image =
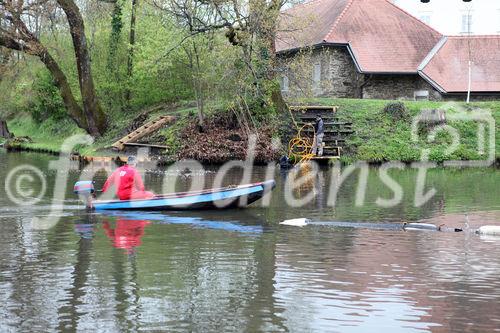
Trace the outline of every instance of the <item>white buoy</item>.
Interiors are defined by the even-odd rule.
[[[294,226],[301,227],[305,226],[311,222],[312,221],[306,218],[296,218],[298,219],[294,219],[286,220],[285,221],[278,223],[281,225]]]
[[[481,226],[477,231],[478,234],[483,235],[496,235],[500,236],[500,226]]]

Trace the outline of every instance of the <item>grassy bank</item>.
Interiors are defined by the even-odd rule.
[[[58,120],[48,119],[41,123],[37,123],[28,115],[22,115],[8,122],[9,131],[21,140],[10,141],[9,144],[17,148],[37,151],[58,153],[65,140],[71,136],[77,134],[86,134],[83,130],[79,128],[69,119]],[[183,123],[182,119],[188,117],[193,117],[196,110],[188,103],[178,106],[157,110],[136,112],[124,113],[117,115],[111,115],[109,122],[110,124],[109,129],[104,136],[95,140],[94,144],[87,146],[79,146],[75,147],[74,152],[82,155],[91,156],[113,156],[117,154],[109,149],[112,144],[145,122],[152,120],[161,115],[168,114],[174,115],[180,119],[179,123]],[[171,128],[159,130],[155,135],[157,140],[161,140],[164,135],[171,136],[170,132],[175,132],[178,125]]]
[[[48,119],[40,124],[36,123],[30,116],[23,116],[8,122],[9,129],[19,140],[11,141],[11,145],[16,147],[56,153],[60,151],[61,146],[66,138],[76,134],[84,134],[84,131],[79,128],[69,119],[59,120]]]
[[[353,123],[354,134],[349,137],[342,159],[345,163],[360,160],[376,163],[391,161],[411,162],[420,160],[422,149],[430,149],[429,160],[439,162],[447,160],[482,160],[486,157],[478,152],[478,123],[473,121],[454,121],[448,120],[445,124],[455,128],[460,138],[460,144],[449,156],[445,153],[452,141],[452,136],[445,131],[438,132],[433,142],[429,142],[428,136],[433,128],[419,125],[417,141],[412,139],[412,119],[426,109],[444,109],[448,118],[461,112],[471,115],[485,110],[489,111],[495,120],[497,129],[500,122],[500,102],[471,103],[468,107],[465,103],[419,102],[404,102],[408,114],[397,118],[383,110],[390,101],[376,100],[336,99],[321,98],[301,102],[309,104],[339,106],[338,115],[340,119]],[[191,106],[184,105],[175,109],[178,120],[175,124],[152,135],[147,138],[157,144],[164,144],[170,147],[169,158],[196,158],[205,161],[223,162],[230,159],[241,158],[246,150],[247,138],[234,127],[236,122],[224,118],[218,119],[216,108],[208,112],[206,131],[200,133],[195,130],[196,110]],[[32,139],[31,143],[27,142],[19,143],[20,147],[52,151],[58,151],[66,138],[74,134],[84,133],[69,120],[55,121],[49,119],[39,125],[25,115],[9,122],[9,129],[17,136],[26,136]],[[155,112],[120,115],[111,120],[111,127],[104,137],[100,138],[91,146],[76,148],[81,155],[117,155],[105,149],[135,126],[166,113],[164,109]],[[288,116],[281,119],[274,119],[273,124],[262,131],[263,127],[259,127],[259,134],[264,133],[261,140],[268,141],[280,135],[284,128],[291,128],[292,124]],[[275,158],[277,154],[271,154],[266,150],[271,145],[263,142],[261,147],[266,158]],[[500,147],[500,139],[497,135],[495,147]],[[500,158],[500,152],[496,149],[496,159]],[[488,152],[488,139],[484,150]]]
[[[446,152],[452,141],[452,136],[444,131],[440,131],[433,142],[429,142],[428,136],[433,128],[422,125],[418,127],[418,140],[412,140],[412,120],[424,110],[444,109],[448,119],[457,114],[464,112],[468,115],[477,114],[482,110],[489,111],[495,120],[495,127],[497,131],[500,123],[500,102],[481,102],[468,104],[462,103],[422,102],[404,102],[408,115],[402,119],[397,119],[383,110],[389,101],[377,100],[333,99],[325,98],[306,101],[307,103],[323,105],[334,105],[339,106],[338,115],[341,119],[352,122],[355,133],[348,138],[345,153],[343,160],[347,162],[361,160],[376,163],[388,161],[396,161],[411,162],[420,160],[422,149],[430,149],[429,160],[437,162],[442,162],[446,160],[485,160],[485,154],[481,155],[478,151],[478,123],[474,121],[453,121],[447,120],[445,124],[455,128],[460,138],[460,145],[448,156]],[[496,158],[500,158],[500,137],[496,135],[495,148]],[[489,151],[488,141],[486,137],[485,152]]]

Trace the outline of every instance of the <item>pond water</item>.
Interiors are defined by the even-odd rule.
[[[500,238],[478,236],[473,233],[404,232],[395,227],[384,230],[313,225],[301,228],[278,225],[285,219],[306,217],[316,221],[367,222],[397,226],[400,222],[417,221],[474,229],[481,225],[500,225],[500,190],[499,171],[494,169],[433,169],[428,172],[425,189],[435,188],[436,194],[421,207],[414,207],[416,169],[392,170],[390,175],[404,189],[401,203],[391,208],[383,208],[376,204],[377,197],[390,198],[393,194],[380,179],[376,168],[369,169],[365,199],[356,206],[356,193],[359,177],[354,173],[339,189],[335,207],[328,205],[332,177],[339,176],[325,168],[293,193],[300,196],[313,191],[315,197],[303,207],[292,208],[285,199],[287,173],[275,171],[277,186],[267,207],[254,205],[246,209],[220,211],[139,213],[135,212],[87,213],[77,201],[68,186],[59,202],[66,209],[56,213],[50,211],[57,171],[48,168],[54,157],[28,153],[10,154],[0,151],[0,179],[5,180],[14,167],[28,163],[40,169],[47,178],[46,192],[38,203],[31,205],[15,205],[2,185],[0,194],[0,331],[38,332],[57,331],[98,331],[106,332],[149,331],[187,332],[438,332],[500,332]],[[175,176],[175,172],[150,171],[145,174],[146,184],[158,193],[166,178]],[[32,229],[33,217],[45,218],[49,215],[59,216],[53,227],[43,230]],[[24,180],[18,184],[34,196],[43,184]],[[72,185],[82,172],[77,165],[71,165],[68,184]],[[265,180],[267,169],[259,166],[251,175],[253,181]],[[193,175],[184,175],[176,184],[180,190],[190,184]],[[241,173],[229,172],[225,183],[234,183]],[[101,186],[106,174],[96,174],[95,180]],[[208,172],[209,184],[216,174]]]

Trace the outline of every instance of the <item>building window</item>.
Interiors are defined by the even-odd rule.
[[[429,91],[427,90],[418,90],[414,92],[414,99],[417,101],[424,101],[429,100]]]
[[[280,84],[282,93],[283,92],[288,92],[289,90],[289,80],[288,76],[284,75],[286,76],[282,76],[281,79]]]
[[[473,21],[473,17],[471,13],[466,13],[462,15],[462,33],[472,33]]]
[[[319,63],[317,64],[315,64],[313,70],[313,87],[314,89],[318,89],[320,87],[321,77],[321,64]]]

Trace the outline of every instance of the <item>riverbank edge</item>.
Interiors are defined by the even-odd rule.
[[[343,164],[352,164],[359,161],[364,161],[371,165],[378,165],[391,161],[401,161],[406,164],[421,161],[420,152],[423,147],[418,147],[411,140],[410,125],[407,120],[394,120],[390,115],[382,113],[384,108],[388,103],[393,103],[398,101],[377,100],[339,99],[316,98],[316,99],[300,101],[304,104],[338,106],[338,117],[353,122],[354,134],[347,141],[347,148],[340,160]],[[54,143],[63,141],[72,130],[59,130],[60,134],[48,135],[44,138],[37,138],[35,143],[16,143],[8,145],[8,151],[27,151],[55,155],[59,155],[60,151],[54,147]],[[448,158],[438,151],[443,145],[444,139],[433,147],[429,160],[440,165],[449,160],[481,160],[482,155],[478,155],[471,149],[471,145],[462,147],[458,153]],[[105,143],[101,140],[96,144],[78,150],[75,155],[84,160],[103,159],[113,159],[126,153],[112,152],[101,153]],[[169,145],[175,142],[177,150],[182,149],[180,134],[191,124],[189,119],[195,115],[186,115],[175,127],[163,133],[167,139]],[[444,106],[449,107],[450,103],[430,102],[414,102],[404,101],[409,116],[414,116],[424,109],[438,109]],[[500,124],[500,102],[482,102],[466,105],[470,110],[479,109],[489,109],[497,124]],[[176,153],[160,157],[160,164],[169,165],[179,160],[181,155]],[[275,126],[284,128],[293,129],[291,117],[282,117]],[[281,140],[283,148],[280,154],[285,154],[288,138],[282,129],[278,135]],[[18,125],[14,132],[17,136],[30,135],[29,131],[23,132],[24,125]],[[234,156],[228,155],[214,164],[221,164],[228,161],[244,159]],[[500,165],[500,154],[496,151],[499,144],[497,137],[495,149],[495,166]],[[115,140],[117,136],[108,135],[106,145]],[[206,133],[200,133],[199,142],[204,144]],[[465,103],[453,103],[459,107],[465,107]],[[131,125],[125,121],[121,127],[125,128]],[[475,138],[465,138],[472,143]],[[214,130],[227,131],[224,127]],[[218,147],[213,148],[217,154]],[[238,149],[243,150],[240,144]],[[62,127],[72,126],[66,124]],[[336,162],[333,158],[330,162]]]
[[[94,162],[103,163],[107,163],[111,162],[117,165],[121,165],[125,164],[127,159],[126,154],[117,154],[114,156],[87,156],[76,153],[70,154],[70,159],[78,162],[84,165]],[[55,156],[61,156],[62,152],[45,149],[35,148],[27,146],[18,146],[11,148],[7,148],[3,147],[3,144],[0,144],[0,149],[4,149],[9,153],[16,153],[27,152],[43,154]],[[372,167],[381,167],[385,162],[355,161],[349,161],[333,158],[325,162],[327,163],[322,162],[321,164],[331,166],[339,162],[343,166],[354,164],[359,162],[363,162]],[[179,160],[157,160],[156,165],[160,167],[167,166],[174,164]],[[490,165],[483,168],[491,168],[500,169],[500,158],[498,158]],[[461,166],[446,166],[444,162],[435,162],[438,167],[461,168],[466,168],[467,166],[459,167]],[[410,167],[412,164],[422,162],[417,160],[415,161],[408,161],[402,162],[405,167]],[[214,163],[210,165],[220,166],[225,163]],[[265,163],[257,163],[254,165],[265,165]],[[229,160],[226,162],[235,161],[233,160]]]

